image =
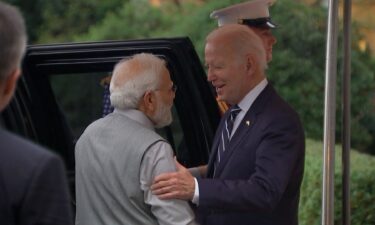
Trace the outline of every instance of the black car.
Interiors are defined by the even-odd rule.
[[[69,183],[74,197],[74,145],[86,127],[92,122],[102,116],[103,88],[99,82],[110,74],[116,62],[137,53],[145,52],[154,54],[164,58],[167,62],[173,82],[178,86],[174,103],[173,112],[174,122],[169,126],[159,131],[171,144],[179,161],[186,166],[194,166],[206,163],[207,161],[214,134],[220,118],[220,111],[213,91],[206,79],[206,76],[198,57],[191,42],[188,38],[173,38],[169,39],[156,39],[125,41],[113,41],[101,42],[29,46],[23,62],[23,75],[19,82],[14,99],[0,117],[0,123],[8,129],[32,140],[59,154],[64,159],[68,172]]]

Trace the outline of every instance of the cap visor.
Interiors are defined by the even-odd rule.
[[[267,27],[273,29],[278,28],[278,26],[270,20],[266,22],[265,25]]]
[[[238,21],[238,23],[246,25],[252,27],[264,28],[268,28],[272,29],[277,28],[277,25],[271,21],[272,20],[268,17],[264,18],[250,19],[242,19]]]

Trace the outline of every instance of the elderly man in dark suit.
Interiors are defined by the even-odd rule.
[[[68,189],[65,174],[64,166],[60,158],[36,145],[4,130],[0,129],[0,223],[6,225],[68,225],[73,223],[69,200]],[[0,112],[4,109],[12,98],[20,73],[20,64],[25,48],[27,39],[23,19],[17,9],[0,1]]]
[[[206,40],[205,53],[205,59],[208,70],[208,80],[216,89],[218,99],[224,101],[232,106],[224,115],[218,129],[214,140],[208,165],[200,167],[197,172],[190,171],[179,165],[179,171],[175,173],[162,174],[155,179],[152,189],[162,199],[176,198],[190,200],[197,205],[198,214],[202,225],[246,225],[250,224],[265,225],[298,225],[298,213],[299,193],[303,175],[305,146],[303,129],[297,113],[278,95],[266,77],[265,71],[268,59],[267,53],[261,40],[253,31],[244,25],[231,24],[223,26],[209,34]],[[191,173],[195,174],[195,179]]]

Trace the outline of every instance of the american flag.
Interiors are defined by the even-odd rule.
[[[104,87],[103,100],[103,108],[102,117],[104,117],[108,114],[113,112],[114,108],[111,106],[110,97],[109,84],[104,84],[103,87]]]

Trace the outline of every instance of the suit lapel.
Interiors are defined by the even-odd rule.
[[[211,149],[208,165],[207,177],[211,177],[213,176],[214,168],[214,163],[216,159],[217,156],[218,146],[221,139],[220,137],[224,124],[225,119],[228,117],[229,112],[227,110],[224,115],[222,117],[219,125],[216,131],[215,135]]]
[[[222,171],[235,151],[241,146],[240,143],[246,139],[251,138],[251,134],[252,128],[257,121],[257,115],[263,111],[265,105],[272,93],[275,93],[274,90],[269,83],[256,99],[250,109],[246,113],[244,117],[240,123],[232,138],[230,142],[229,147],[224,153],[221,161],[216,171],[216,176],[220,175]],[[217,153],[217,144],[215,150]],[[221,129],[217,131],[221,131]]]
[[[230,141],[229,146],[224,153],[221,160],[216,172],[217,175],[221,174],[221,172],[225,167],[225,166],[231,157],[232,155],[238,147],[241,142],[245,139],[250,136],[251,130],[253,126],[253,123],[257,120],[254,118],[256,118],[255,114],[250,111],[248,111],[239,125],[237,129],[232,137]],[[249,127],[246,123],[246,121],[250,121]]]

